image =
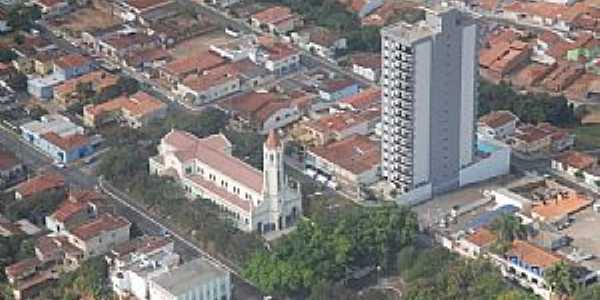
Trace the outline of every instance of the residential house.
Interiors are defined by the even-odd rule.
[[[101,70],[97,70],[75,78],[70,79],[54,87],[54,100],[62,109],[66,109],[79,102],[87,95],[81,95],[81,93],[89,93],[93,95],[101,95],[108,92],[111,89],[116,87],[119,81],[119,77]]]
[[[321,177],[330,181],[332,186],[336,186],[357,198],[360,198],[360,191],[361,187],[366,187],[376,182],[379,178],[379,170],[381,157],[380,144],[376,141],[370,140],[367,136],[359,135],[354,135],[347,138],[324,145],[310,148],[306,153],[305,166],[308,170],[315,170]]]
[[[174,242],[161,237],[153,236],[142,236],[114,247],[106,256],[109,266],[109,276],[113,291],[121,298],[135,297],[137,299],[148,299],[151,278],[153,278],[177,267],[181,258],[174,251]]]
[[[258,28],[264,31],[276,34],[285,34],[303,25],[302,17],[292,12],[291,8],[284,6],[273,6],[264,10],[254,14],[250,18],[250,23],[253,27]]]
[[[255,51],[250,53],[250,59],[255,63],[263,66],[268,70],[276,75],[283,75],[297,70],[300,66],[300,52],[289,45],[279,42],[275,42],[267,38],[259,39],[260,46],[255,49]]]
[[[260,91],[258,92],[252,92],[235,97],[226,101],[222,106],[234,114],[234,118],[242,121],[249,126],[255,128],[260,134],[265,134],[274,129],[284,127],[300,119],[310,106],[310,98],[306,97],[293,98],[285,95],[281,95],[273,92]]]
[[[554,92],[560,92],[564,90],[585,73],[585,68],[577,64],[567,63],[563,63],[557,64],[556,69],[549,73],[542,82],[542,85],[548,90]]]
[[[201,258],[198,258],[150,279],[148,298],[150,300],[169,300],[188,299],[197,296],[202,299],[208,299],[231,300],[231,282],[230,273]]]
[[[47,230],[57,233],[65,233],[75,228],[96,218],[100,215],[106,213],[114,213],[114,209],[108,205],[105,196],[95,191],[89,190],[83,190],[81,191],[69,191],[66,198],[53,213],[46,217],[45,221]]]
[[[349,97],[358,93],[359,92],[359,88],[358,84],[354,81],[350,79],[337,79],[326,79],[320,82],[317,86],[317,90],[321,99],[325,104],[326,107],[342,99]]]
[[[168,50],[161,48],[157,48],[153,49],[148,49],[137,51],[132,52],[127,55],[124,62],[125,66],[132,68],[138,71],[144,72],[148,69],[153,70],[157,69],[163,66],[172,61],[172,57]]]
[[[84,133],[84,129],[73,123],[66,117],[59,115],[45,115],[38,121],[31,121],[20,126],[23,139],[45,153],[56,161],[66,163],[85,157],[94,153],[99,143],[99,136],[88,137]]]
[[[241,2],[241,0],[208,0],[207,2],[213,5],[222,9],[226,8],[231,7],[231,6]]]
[[[133,128],[140,128],[146,125],[151,121],[165,117],[168,107],[165,103],[142,91],[129,96],[121,96],[103,103],[97,105],[89,104],[84,107],[83,112],[84,125],[91,127],[95,127],[108,122],[120,121]]]
[[[148,35],[144,33],[136,32],[125,32],[123,33],[108,35],[101,38],[97,41],[97,47],[96,51],[107,57],[113,61],[121,63],[130,53],[143,50],[153,49],[159,46],[159,41],[156,37]]]
[[[503,140],[509,136],[513,135],[516,129],[516,125],[519,120],[517,116],[512,113],[511,111],[493,111],[479,118],[477,129],[478,134],[487,137],[491,139]]]
[[[31,258],[29,259],[22,260],[5,268],[5,273],[8,279],[12,291],[12,295],[15,300],[20,300],[33,299],[39,296],[40,291],[47,287],[58,278],[57,274],[50,271],[39,270],[44,266],[37,258]]]
[[[175,1],[172,0],[119,0],[114,2],[115,11],[114,13],[124,20],[129,22],[137,20],[142,14],[148,11],[168,5]]]
[[[105,213],[92,220],[77,227],[67,233],[68,241],[81,250],[83,254],[84,259],[104,254],[109,251],[112,247],[130,240],[130,229],[131,223],[123,217]]]
[[[174,177],[192,198],[199,197],[209,199],[226,212],[240,229],[247,232],[267,233],[292,228],[302,213],[301,196],[298,184],[289,181],[284,171],[283,158],[283,146],[277,134],[271,131],[264,145],[264,160],[263,171],[258,170],[231,155],[231,144],[223,135],[214,135],[201,139],[186,132],[173,130],[163,137],[158,148],[158,155],[149,159],[150,174]]]
[[[484,227],[479,228],[473,232],[458,240],[453,250],[464,256],[476,259],[484,256],[492,245],[497,239],[496,235],[491,231]]]
[[[28,93],[41,100],[48,100],[53,98],[54,94],[54,87],[55,87],[64,81],[64,78],[57,74],[53,73],[44,77],[32,77],[27,80],[27,89]]]
[[[480,50],[479,59],[479,63],[481,70],[481,74],[486,77],[495,81],[501,80],[506,75],[515,70],[515,68],[524,64],[528,61],[531,51],[528,44],[521,41],[517,40],[509,43],[505,42],[492,45],[490,48],[484,48]]]
[[[175,86],[189,75],[194,74],[200,74],[208,70],[215,68],[224,64],[226,60],[211,52],[202,52],[195,55],[175,60],[168,63],[159,69],[160,77],[164,80]]]
[[[227,64],[203,72],[199,74],[189,74],[182,82],[178,84],[175,93],[179,95],[184,101],[193,105],[200,105],[210,103],[217,99],[231,95],[240,91],[241,87],[241,78],[238,70],[231,65]]]
[[[33,196],[43,192],[58,191],[64,191],[65,187],[65,181],[63,176],[59,174],[55,173],[49,173],[47,174],[42,174],[29,179],[26,181],[21,183],[16,187],[15,192],[15,199],[18,200],[26,199]]]
[[[595,156],[581,152],[575,151],[568,151],[556,157],[551,160],[551,168],[556,171],[582,181],[586,184],[592,187],[600,188],[600,167],[598,164],[598,160]]]
[[[307,143],[318,146],[327,144],[331,141],[341,141],[354,134],[367,135],[374,133],[377,124],[381,120],[380,108],[376,107],[364,111],[356,112],[346,112],[322,117],[319,119],[305,122],[299,125],[304,133],[301,140]]]
[[[385,1],[383,0],[338,0],[341,4],[345,6],[351,13],[356,13],[359,18],[363,18],[373,12],[377,9],[384,5]]]
[[[58,78],[62,80],[66,80],[86,74],[92,71],[92,60],[79,54],[68,54],[58,58],[54,62],[54,73]]]
[[[25,169],[23,165],[17,158],[13,153],[4,150],[0,150],[0,187],[5,188],[7,183],[12,183],[22,178],[25,174]]]
[[[336,103],[340,110],[347,110],[357,112],[363,111],[380,105],[381,99],[381,89],[377,88],[367,88],[369,89],[362,90],[357,94],[345,98]]]
[[[316,55],[330,60],[334,60],[338,52],[347,49],[347,42],[345,38],[336,33],[332,32],[332,31],[322,27],[315,27],[311,29],[300,33],[296,39],[300,47]]]
[[[377,53],[365,53],[358,53],[351,55],[350,59],[352,66],[352,72],[369,80],[374,82],[378,82],[381,75],[381,55]]]
[[[507,143],[516,151],[523,153],[529,154],[542,151],[559,152],[569,148],[574,144],[574,135],[571,133],[565,130],[557,128],[547,123],[542,123],[535,126],[526,124],[517,128],[514,135],[507,138]]]
[[[494,256],[494,260],[500,264],[502,275],[517,282],[522,286],[530,289],[536,294],[545,299],[550,299],[551,292],[549,285],[544,278],[544,271],[555,264],[566,259],[557,254],[553,253],[526,241],[519,240],[515,240],[508,251],[500,256]]]

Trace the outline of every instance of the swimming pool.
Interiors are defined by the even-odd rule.
[[[478,151],[487,153],[491,153],[496,152],[499,148],[499,147],[492,144],[480,141],[478,141],[477,145]]]

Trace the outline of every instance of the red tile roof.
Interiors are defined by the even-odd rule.
[[[163,237],[157,236],[149,236],[145,235],[140,237],[139,237],[118,245],[114,247],[111,251],[115,256],[120,257],[133,253],[148,254],[155,250],[163,247],[173,242]]]
[[[580,170],[586,169],[594,165],[598,160],[593,156],[582,152],[576,151],[568,151],[553,159],[561,163]]]
[[[505,125],[509,123],[517,120],[517,118],[514,114],[509,111],[493,111],[479,118],[479,122],[484,124],[492,128],[497,128]]]
[[[105,232],[113,231],[127,227],[129,227],[131,223],[125,218],[120,216],[116,217],[112,215],[107,213],[108,214],[103,214],[97,218],[72,230],[71,234],[72,234],[78,238],[85,241],[95,237]]]
[[[97,105],[88,105],[84,107],[84,113],[95,117],[96,118],[101,114],[113,112],[124,111],[129,115],[133,117],[142,117],[152,113],[160,109],[165,109],[167,105],[158,99],[142,91],[141,91],[129,96],[122,96]]]
[[[261,23],[276,24],[288,20],[294,16],[290,8],[285,6],[273,6],[257,13],[251,17]]]
[[[88,190],[84,191],[71,191],[68,196],[66,200],[64,200],[51,216],[55,219],[61,222],[65,222],[72,216],[88,208],[90,203],[97,202],[105,200],[105,196],[95,191]]]
[[[162,68],[168,73],[175,76],[184,76],[191,73],[200,73],[206,70],[211,69],[223,64],[225,60],[219,56],[211,52],[205,51],[207,52],[202,52],[195,55],[184,58],[179,59],[169,63]]]
[[[221,149],[215,149],[212,144],[206,143],[206,139],[200,139],[189,133],[177,130],[173,130],[163,138],[163,142],[175,148],[175,154],[181,159],[185,161],[193,159],[197,159],[210,167],[220,171],[225,175],[253,190],[260,193],[263,186],[263,174],[258,170],[238,159],[226,153]]]
[[[359,174],[371,170],[379,165],[381,157],[380,146],[377,142],[370,140],[368,137],[360,135],[354,135],[343,140],[331,143],[327,145],[315,147],[308,151],[313,154],[354,174]]]
[[[472,234],[468,235],[466,239],[467,241],[480,247],[484,247],[491,244],[492,243],[496,240],[496,237],[494,233],[489,230],[485,228],[480,228]]]
[[[526,241],[518,240],[513,241],[511,249],[505,254],[511,256],[516,256],[522,261],[526,263],[531,266],[537,266],[543,268],[547,268],[562,260],[563,258],[557,254],[545,250]]]
[[[141,11],[143,11],[155,8],[166,5],[174,1],[170,0],[128,0],[127,3],[130,6]]]
[[[358,65],[362,67],[378,70],[381,69],[382,65],[381,54],[377,53],[364,52],[360,53],[352,54],[351,59],[352,64]]]
[[[549,200],[534,202],[531,209],[531,214],[549,221],[554,221],[555,219],[564,217],[577,212],[591,205],[594,202],[583,195],[575,194]]]
[[[348,112],[325,116],[317,120],[307,123],[306,126],[315,130],[322,132],[340,132],[357,125],[362,124],[365,122],[370,122],[380,118],[380,108],[373,108],[368,110],[356,113],[357,112]]]
[[[41,265],[41,261],[36,258],[29,258],[22,260],[15,263],[6,267],[5,270],[6,275],[11,278],[16,278],[23,274],[25,272],[31,271],[35,269],[37,267]]]
[[[237,69],[233,68],[231,64],[227,64],[207,70],[202,73],[190,74],[183,80],[182,84],[191,89],[200,92],[205,91],[213,87],[235,80],[239,80],[239,73]]]
[[[59,67],[63,69],[68,69],[75,68],[87,65],[91,63],[90,59],[79,54],[68,54],[57,59],[54,63]]]
[[[40,175],[26,181],[22,183],[17,186],[17,192],[24,198],[28,197],[41,192],[52,189],[64,187],[65,183],[64,178],[62,175],[55,173],[49,173],[51,174]]]
[[[379,104],[381,100],[381,90],[378,88],[369,88],[349,97],[342,99],[339,103],[343,105],[347,105],[352,107],[352,109],[358,110],[362,110],[367,109]]]
[[[54,132],[49,132],[42,135],[41,137],[50,143],[63,150],[67,152],[87,145],[90,143],[90,139],[85,135],[76,133],[68,136],[62,137]]]
[[[327,92],[335,92],[351,86],[357,83],[350,79],[333,79],[331,80],[327,80],[321,85],[320,89]]]

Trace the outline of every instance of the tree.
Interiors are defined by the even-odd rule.
[[[585,176],[583,170],[577,170],[574,174],[576,178],[580,179],[584,179]]]
[[[572,296],[575,292],[577,288],[577,284],[575,280],[574,271],[572,267],[565,262],[566,261],[561,260],[545,270],[544,273],[544,280],[548,283],[552,290],[552,292],[560,296]]]
[[[343,214],[334,220],[328,219],[301,222],[296,230],[274,247],[271,252],[261,251],[255,254],[247,263],[243,272],[244,276],[256,283],[258,287],[269,293],[292,294],[304,295],[323,282],[338,282],[351,276],[357,270],[367,267],[382,266],[385,270],[389,267],[390,253],[394,253],[413,242],[418,227],[415,214],[405,207],[387,207],[383,208],[355,209]]]
[[[492,224],[492,230],[498,237],[501,241],[509,243],[517,239],[525,239],[528,235],[528,230],[526,226],[522,224],[520,220],[517,216],[510,214],[504,214],[499,218],[495,220]]]
[[[8,25],[14,30],[27,30],[33,25],[33,21],[37,20],[41,18],[41,10],[36,6],[32,6],[20,5],[13,8],[8,12],[7,21]]]
[[[574,296],[575,299],[578,300],[599,299],[600,299],[600,284],[597,284],[597,283],[592,285],[579,288],[576,292]]]
[[[17,58],[17,54],[13,51],[10,49],[0,49],[0,62],[5,63],[7,63]]]
[[[497,300],[537,300],[540,299],[536,296],[526,292],[519,290],[511,290],[506,292],[499,295],[496,299]]]

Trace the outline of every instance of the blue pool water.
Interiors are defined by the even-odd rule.
[[[496,146],[491,144],[480,141],[478,141],[477,146],[477,147],[480,152],[491,153],[492,153],[498,150],[500,148]]]

